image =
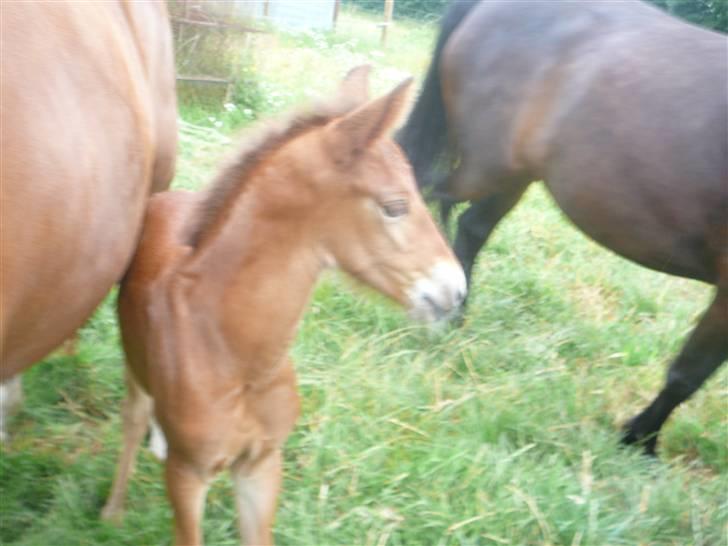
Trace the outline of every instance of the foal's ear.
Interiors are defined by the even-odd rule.
[[[333,123],[327,130],[326,140],[337,162],[346,163],[353,161],[377,140],[385,136],[395,127],[403,113],[407,103],[408,93],[413,81],[411,77],[401,83],[388,94],[365,104]]]
[[[340,84],[337,96],[338,102],[345,107],[345,111],[353,109],[363,104],[369,100],[369,74],[372,67],[368,64],[353,67],[346,75]]]

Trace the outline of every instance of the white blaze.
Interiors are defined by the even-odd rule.
[[[427,276],[417,279],[407,292],[411,308],[411,314],[416,320],[432,321],[443,318],[456,311],[464,299],[467,290],[465,276],[461,266],[457,262],[444,260],[439,262],[432,268]]]

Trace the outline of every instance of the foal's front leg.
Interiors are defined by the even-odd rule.
[[[231,469],[235,490],[242,544],[252,546],[273,544],[272,529],[276,506],[276,502],[282,479],[282,459],[280,449],[275,449],[253,464],[246,462],[238,462]]]
[[[168,456],[165,468],[165,477],[168,496],[174,512],[175,546],[201,546],[203,542],[201,523],[204,511],[204,506],[206,494],[209,487],[209,477],[201,473],[192,466],[180,460],[172,451]]]

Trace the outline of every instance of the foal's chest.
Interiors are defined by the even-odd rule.
[[[219,392],[217,396],[206,397],[203,403],[190,404],[182,411],[188,415],[182,419],[178,415],[161,416],[164,424],[171,424],[171,433],[176,438],[169,438],[171,443],[175,443],[194,460],[196,466],[208,472],[218,472],[237,462],[253,462],[261,456],[280,447],[293,429],[300,407],[293,368],[288,362],[271,380],[262,385],[246,387],[242,384],[233,387],[223,394]]]

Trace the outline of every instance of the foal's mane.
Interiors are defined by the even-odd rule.
[[[351,108],[344,104],[334,105],[318,105],[315,110],[293,116],[286,122],[267,125],[253,137],[246,137],[242,145],[231,161],[221,169],[206,189],[206,195],[197,206],[192,218],[187,242],[191,247],[199,248],[213,235],[217,233],[228,217],[238,198],[245,190],[254,171],[285,144],[314,129],[325,125]]]

